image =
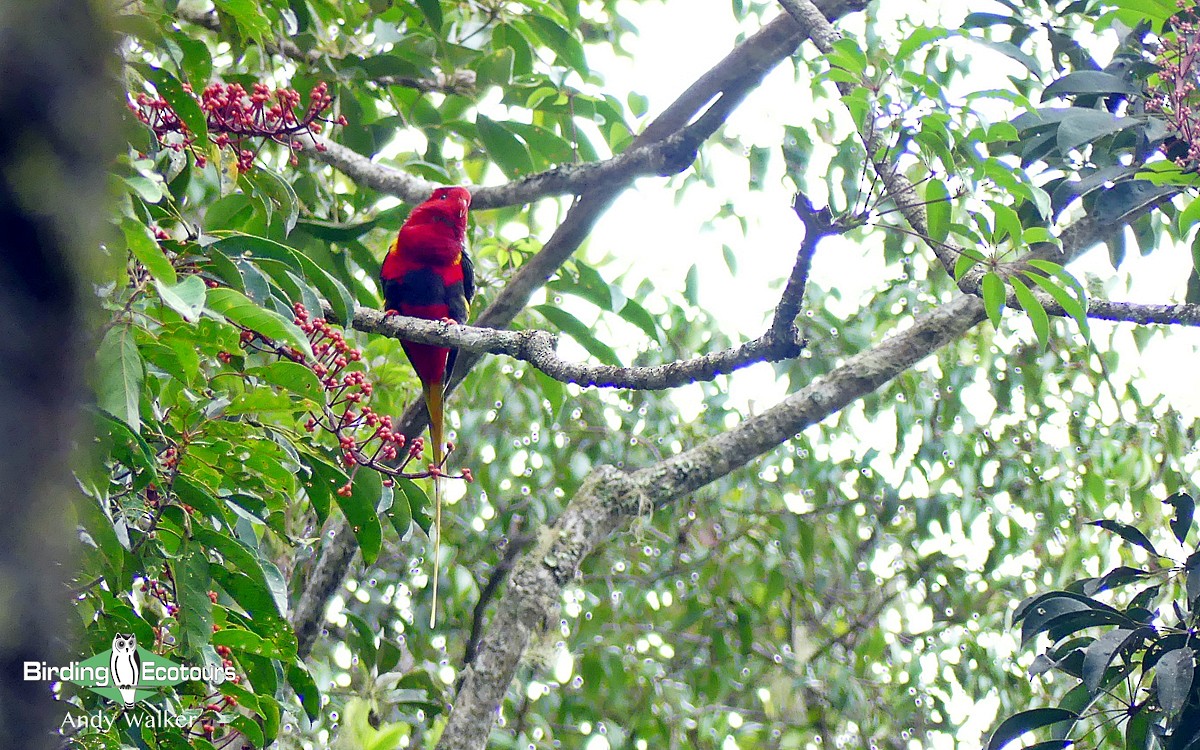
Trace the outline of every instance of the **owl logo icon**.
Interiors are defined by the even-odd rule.
[[[109,666],[112,683],[119,691],[126,709],[130,709],[134,706],[137,687],[141,670],[141,658],[137,651],[137,642],[134,634],[116,634],[113,640]]]

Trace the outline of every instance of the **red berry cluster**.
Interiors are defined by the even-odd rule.
[[[1196,21],[1196,0],[1176,0],[1180,11],[1169,21],[1174,33],[1163,35],[1155,63],[1159,66],[1158,85],[1151,85],[1146,106],[1146,111],[1162,113],[1179,140],[1188,146],[1186,155],[1176,156],[1174,160],[1180,167],[1200,163],[1200,95],[1197,91],[1197,83],[1200,78],[1200,25]]]
[[[220,712],[238,707],[238,701],[233,696],[221,695],[218,691],[203,697],[206,702],[199,716],[188,728],[189,735],[205,738],[211,742],[219,729],[226,727]],[[228,658],[232,651],[226,646],[215,647],[219,655],[223,656],[223,665],[232,667],[232,661]],[[242,679],[238,675],[232,682],[240,683]],[[214,626],[214,631],[219,628]]]
[[[323,319],[312,317],[303,304],[297,302],[293,307],[295,325],[307,336],[315,356],[312,360],[295,348],[277,344],[257,332],[244,329],[241,335],[241,346],[257,351],[270,352],[308,367],[316,374],[326,392],[325,403],[320,413],[310,415],[304,425],[307,431],[314,432],[319,428],[331,434],[337,439],[342,462],[349,469],[351,481],[336,490],[339,496],[351,496],[354,473],[362,466],[385,474],[384,485],[391,486],[395,477],[422,478],[436,475],[473,481],[470,469],[463,469],[459,475],[445,475],[441,466],[430,466],[423,472],[409,472],[405,469],[424,452],[424,440],[419,437],[409,441],[405,435],[395,431],[392,417],[375,412],[368,403],[373,392],[373,385],[362,369],[349,369],[362,359],[362,352],[348,344],[342,331]],[[447,444],[446,456],[453,450],[453,444]]]
[[[311,90],[307,107],[300,112],[301,96],[292,88],[273,89],[261,83],[255,83],[249,93],[240,85],[215,82],[209,85],[196,98],[191,86],[184,84],[185,91],[195,97],[205,115],[210,141],[219,148],[230,147],[236,155],[239,171],[251,170],[262,143],[269,140],[293,149],[292,163],[297,164],[296,151],[302,147],[301,136],[313,136],[323,130],[323,123],[347,124],[344,115],[331,120],[322,116],[333,103],[326,83],[320,82]],[[175,151],[189,150],[199,167],[206,166],[207,158],[195,145],[196,137],[181,120],[169,102],[163,97],[140,93],[128,104],[136,117],[153,131],[159,143]],[[249,139],[264,139],[252,150],[245,145]],[[315,143],[316,150],[323,150],[323,144]]]

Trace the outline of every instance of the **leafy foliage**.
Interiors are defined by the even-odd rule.
[[[1030,671],[1033,676],[1057,672],[1079,682],[1062,696],[1057,707],[1025,710],[1006,719],[993,733],[987,748],[997,750],[1029,731],[1050,726],[1050,735],[1067,746],[1075,738],[1093,737],[1116,746],[1178,750],[1194,746],[1200,729],[1200,690],[1195,681],[1196,650],[1190,641],[1198,617],[1195,607],[1200,598],[1200,552],[1186,544],[1194,520],[1195,502],[1189,494],[1177,493],[1163,501],[1175,510],[1168,526],[1182,553],[1178,561],[1159,553],[1148,536],[1136,527],[1108,519],[1092,523],[1150,554],[1141,567],[1119,565],[1099,576],[1074,581],[1063,590],[1036,594],[1020,603],[1013,616],[1013,626],[1020,625],[1024,644],[1046,633],[1051,644],[1034,662]],[[1098,594],[1120,603],[1117,607],[1101,601]]]

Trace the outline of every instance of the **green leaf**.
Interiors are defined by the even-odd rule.
[[[398,477],[395,482],[395,488],[401,493],[408,504],[412,520],[428,535],[433,523],[433,519],[430,513],[431,503],[426,492],[412,480]]]
[[[1038,708],[1018,713],[1004,720],[993,733],[987,745],[985,750],[1002,750],[1008,743],[1033,730],[1062,722],[1075,722],[1079,716],[1074,712],[1058,708]]]
[[[144,367],[130,328],[123,326],[115,326],[109,330],[101,342],[97,354],[97,402],[100,408],[124,422],[136,433],[141,430],[140,407],[141,389],[144,376]]]
[[[165,186],[161,179],[153,179],[140,175],[121,178],[123,182],[143,201],[150,204],[155,204],[162,200],[165,194]]]
[[[188,322],[197,322],[205,306],[207,289],[202,279],[197,275],[191,275],[178,284],[169,284],[156,280],[155,285],[157,292],[162,300]]]
[[[262,196],[268,209],[268,222],[270,218],[270,209],[272,202],[278,205],[284,216],[283,228],[285,236],[289,235],[297,223],[299,216],[299,200],[292,185],[275,172],[264,168],[260,168],[252,171],[245,176]]]
[[[1017,244],[1023,236],[1023,229],[1021,221],[1016,212],[1009,206],[992,201],[988,201],[988,205],[993,209],[995,222],[994,232],[992,242],[997,246],[1006,238]]]
[[[994,272],[989,272],[981,279],[981,289],[982,297],[988,317],[994,328],[999,329],[1002,311],[1006,300],[1004,280]]]
[[[1158,556],[1160,555],[1145,534],[1138,529],[1130,525],[1108,519],[1101,519],[1088,524],[1099,527],[1117,534],[1126,541],[1141,547],[1145,549],[1153,555]]]
[[[181,626],[185,647],[188,653],[195,653],[201,646],[208,643],[212,633],[212,602],[208,595],[211,585],[208,561],[203,551],[196,545],[187,544],[174,566],[175,589],[179,611],[177,616]]]
[[[1155,685],[1157,689],[1158,703],[1168,716],[1178,713],[1188,701],[1195,670],[1195,653],[1192,648],[1186,646],[1169,651],[1163,655],[1155,667]]]
[[[897,61],[907,60],[918,50],[935,41],[948,38],[951,32],[942,26],[918,26],[912,29],[901,43],[897,50],[895,57]]]
[[[844,69],[859,76],[865,73],[867,65],[867,57],[855,40],[847,37],[838,40],[833,43],[831,51],[827,55],[830,65]]]
[[[1181,236],[1186,234],[1195,224],[1200,223],[1200,197],[1196,197],[1177,215],[1177,227]]]
[[[476,126],[479,137],[489,154],[506,176],[512,179],[535,171],[532,158],[526,145],[504,126],[481,114],[477,116]]]
[[[926,184],[925,191],[927,230],[932,241],[939,244],[945,242],[949,234],[951,209],[949,192],[944,183],[936,179],[930,179]]]
[[[340,281],[305,254],[285,245],[266,238],[249,235],[235,235],[209,245],[209,251],[217,251],[234,258],[249,256],[283,263],[301,274],[318,290],[325,301],[329,303],[337,320],[343,324],[352,320],[355,304],[353,296]],[[310,310],[313,315],[320,316],[320,311]]]
[[[142,223],[127,216],[122,222],[122,229],[128,248],[134,256],[146,269],[154,279],[169,284],[175,284],[177,279],[175,270],[164,253],[162,248],[149,229]]]
[[[525,20],[531,25],[542,42],[556,54],[559,63],[571,68],[583,75],[587,75],[588,69],[583,46],[567,29],[540,15],[526,15]]]
[[[161,68],[145,67],[143,70],[147,79],[151,81],[160,95],[168,102],[180,121],[196,139],[198,147],[205,148],[208,138],[207,121],[198,101],[192,94],[185,91],[181,82],[172,74]],[[249,0],[241,0],[251,4]]]
[[[275,568],[272,564],[262,559],[259,554],[248,545],[228,533],[221,533],[199,526],[193,529],[194,538],[197,542],[219,554],[228,568],[247,577],[274,602],[275,608],[273,614],[282,617],[286,616],[288,611],[288,601],[286,591],[278,588],[266,571],[268,566]]]
[[[270,21],[263,12],[260,3],[255,0],[213,0],[218,9],[232,16],[239,26],[249,32],[251,36],[262,38],[270,35],[271,29]]]
[[[443,24],[443,14],[439,0],[414,0],[420,9],[431,27],[436,32],[440,32]]]
[[[294,662],[287,667],[287,681],[294,691],[310,720],[314,720],[321,714],[321,694],[306,666],[301,662]]]
[[[396,493],[394,486],[390,488],[385,486],[382,491],[383,500],[378,511],[391,525],[401,539],[405,539],[411,530],[413,518],[410,505],[406,496],[402,493]]]
[[[382,544],[382,528],[376,510],[379,504],[382,491],[382,481],[378,473],[369,469],[360,469],[353,478],[352,491],[349,497],[335,493],[334,498],[347,520],[357,540],[365,562],[369,565],[376,559]]]
[[[684,295],[689,304],[695,307],[699,307],[699,270],[697,265],[693,263],[690,267],[686,275],[685,280]]]
[[[264,366],[247,369],[246,374],[261,378],[268,383],[287,390],[313,402],[323,402],[324,388],[316,375],[310,368],[295,362],[284,360],[279,360]]]
[[[1153,723],[1153,716],[1150,710],[1143,708],[1127,721],[1125,731],[1125,750],[1145,750],[1151,746],[1151,727]]]
[[[653,316],[640,304],[632,299],[627,299],[618,314],[621,318],[641,329],[650,340],[659,341],[660,331],[657,319]]]
[[[1029,261],[1030,266],[1056,277],[1062,285],[1053,283],[1037,274],[1026,272],[1027,276],[1056,300],[1071,317],[1075,319],[1085,336],[1090,336],[1086,315],[1086,293],[1081,284],[1059,264],[1039,259]],[[1067,290],[1068,286],[1074,293]]]
[[[533,309],[540,314],[556,328],[571,336],[593,356],[603,363],[616,366],[621,366],[620,360],[614,351],[606,344],[597,339],[592,333],[592,329],[573,315],[556,306],[548,305],[537,305]]]
[[[207,308],[211,311],[218,313],[237,325],[257,332],[277,342],[286,342],[298,348],[309,357],[313,355],[308,339],[293,322],[270,310],[261,307],[240,293],[228,288],[208,289]]]
[[[1102,110],[1081,109],[1062,121],[1057,131],[1057,148],[1064,155],[1071,151],[1100,138],[1123,130],[1139,123],[1135,118],[1117,116]]]
[[[1010,42],[1002,41],[996,41],[982,37],[970,36],[970,40],[1004,55],[1026,67],[1035,77],[1041,78],[1042,74],[1041,66],[1038,60]],[[981,59],[977,64],[982,65],[988,64]]]
[[[1023,282],[1017,276],[1010,279],[1017,302],[1028,315],[1043,352],[1047,349],[1050,327],[1049,318],[1042,304]]]
[[[249,630],[236,629],[226,627],[211,634],[211,641],[214,646],[223,646],[261,656],[284,659],[289,657],[287,651],[279,648],[276,644]]]
[[[1175,537],[1181,544],[1185,543],[1189,531],[1193,523],[1196,504],[1193,498],[1185,493],[1175,493],[1162,502],[1172,506],[1175,514],[1170,522],[1170,527]]]
[[[1090,694],[1095,695],[1101,688],[1109,666],[1117,655],[1127,648],[1142,642],[1153,631],[1148,628],[1117,628],[1103,634],[1086,648],[1083,667],[1083,680]]]
[[[1041,99],[1045,101],[1051,98],[1082,94],[1141,94],[1140,89],[1131,81],[1121,76],[1101,71],[1087,70],[1080,70],[1068,74],[1054,81],[1044,89]]]

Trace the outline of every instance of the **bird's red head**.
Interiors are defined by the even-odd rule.
[[[402,257],[419,263],[457,263],[465,247],[467,224],[467,214],[472,195],[466,188],[456,186],[436,188],[430,197],[413,210],[399,231],[383,268],[384,276],[401,273],[400,269],[393,267]]]
[[[449,221],[465,230],[467,213],[471,202],[471,193],[465,188],[460,186],[436,188],[428,199],[415,209],[410,216],[409,221]]]

